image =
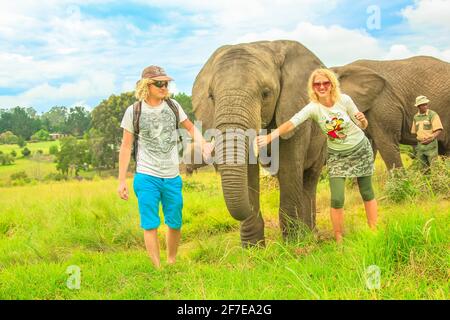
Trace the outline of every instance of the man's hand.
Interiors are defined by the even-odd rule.
[[[257,142],[258,148],[262,148],[266,146],[272,141],[272,137],[270,133],[269,135],[261,135],[257,137]]]
[[[121,199],[126,200],[128,200],[129,193],[128,191],[128,187],[126,183],[126,181],[122,181],[119,183],[118,192],[118,193]]]
[[[434,137],[430,137],[425,139],[420,143],[426,145],[430,143],[434,140]]]
[[[214,144],[209,142],[204,142],[202,145],[202,156],[205,162],[206,162],[211,158],[212,152],[214,149]]]

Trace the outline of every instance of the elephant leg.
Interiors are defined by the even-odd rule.
[[[311,205],[311,215],[305,215],[303,218],[305,222],[312,230],[316,230],[316,197],[317,185],[319,181],[322,169],[324,165],[326,153],[326,144],[324,144],[319,156],[318,160],[315,161],[311,167],[306,170],[303,174],[303,187]]]
[[[243,247],[260,246],[265,246],[264,231],[264,223],[260,209],[259,194],[260,194],[259,175],[259,164],[252,164],[248,166],[248,180],[249,198],[253,213],[253,214],[243,221],[241,223],[240,230],[240,234]]]
[[[388,170],[395,168],[399,168],[403,166],[400,154],[400,150],[399,145],[401,136],[399,132],[386,131],[386,128],[380,128],[377,122],[375,120],[372,124],[373,133],[371,135],[375,143],[375,148],[379,151],[382,158],[385,163]]]
[[[306,229],[314,227],[312,215],[314,215],[310,195],[304,190],[303,181],[303,177],[304,155],[300,156],[298,149],[301,144],[298,135],[294,135],[291,139],[280,141],[280,165],[278,178],[280,187],[280,207],[279,212],[280,226],[284,240],[297,239]]]

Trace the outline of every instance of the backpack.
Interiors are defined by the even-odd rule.
[[[138,144],[139,128],[139,124],[142,107],[142,101],[136,101],[133,105],[133,127],[134,131],[133,152],[133,158],[135,162],[137,169],[137,160]],[[176,130],[178,130],[179,126],[179,111],[177,107],[173,101],[169,98],[168,98],[164,100],[175,115],[176,121]],[[181,137],[180,135],[178,141],[181,141]]]

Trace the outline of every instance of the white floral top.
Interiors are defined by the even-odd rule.
[[[365,135],[361,128],[359,127],[360,123],[355,117],[355,114],[360,112],[349,95],[341,94],[339,100],[331,107],[327,107],[319,103],[311,102],[293,116],[290,120],[296,127],[308,119],[312,119],[318,123],[321,129],[328,137],[327,143],[329,148],[334,150],[341,151],[350,149],[362,141]]]

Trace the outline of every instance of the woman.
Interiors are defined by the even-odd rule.
[[[364,202],[369,227],[375,230],[377,219],[377,203],[374,195],[371,178],[373,173],[373,153],[370,143],[362,130],[367,128],[368,122],[363,113],[359,111],[350,97],[340,92],[338,80],[333,72],[327,69],[317,69],[311,74],[308,84],[308,92],[310,99],[310,103],[269,135],[262,135],[257,138],[258,148],[264,147],[279,136],[289,132],[308,119],[312,119],[318,123],[321,129],[327,136],[328,154],[327,163],[331,194],[331,219],[333,226],[335,238],[338,243],[342,241],[343,225],[345,177],[357,177],[359,190]]]

